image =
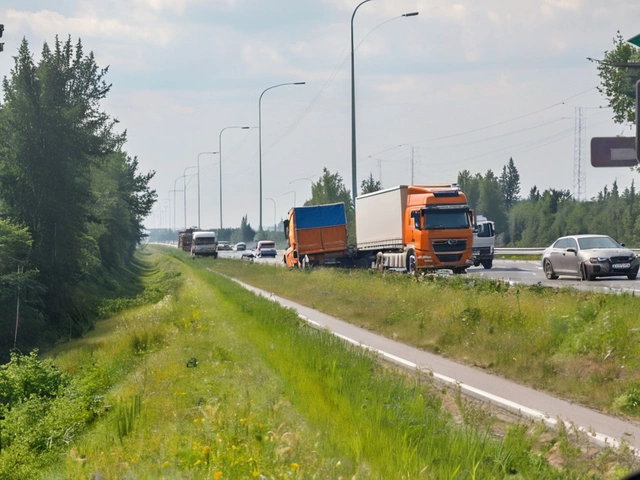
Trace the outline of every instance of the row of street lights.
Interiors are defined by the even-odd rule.
[[[356,6],[351,17],[351,104],[352,156],[352,198],[354,209],[357,190],[357,167],[356,144],[356,118],[355,95],[355,67],[354,30],[353,25],[355,16],[359,7],[372,0],[365,0]],[[261,104],[263,96],[267,91],[278,87],[294,85],[304,85],[306,82],[290,82],[273,85],[267,88],[259,95],[259,120],[258,124],[259,136],[259,196],[260,200],[259,211],[259,230],[263,231],[263,221],[262,160],[262,109]],[[200,228],[200,175],[199,156],[205,154],[219,154],[220,200],[220,229],[223,229],[222,212],[222,204],[223,200],[222,189],[222,148],[221,141],[223,132],[231,128],[248,129],[251,127],[245,126],[228,126],[221,130],[219,136],[219,152],[199,152],[197,160],[198,194],[198,228]],[[186,167],[183,177],[178,177],[183,179],[184,206],[185,227],[186,229],[186,184],[184,180],[186,176],[186,170],[193,167]],[[420,12],[412,12],[401,15],[401,17],[408,17],[417,16]],[[174,211],[175,209],[175,181],[174,183]],[[274,219],[275,217],[275,200],[268,198],[274,202]],[[291,191],[294,195],[294,207],[295,205],[295,191]]]

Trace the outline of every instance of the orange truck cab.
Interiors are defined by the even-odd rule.
[[[340,264],[341,259],[345,257],[347,250],[347,223],[344,203],[337,203],[333,204],[297,207],[291,208],[284,223],[285,236],[288,247],[284,255],[284,262],[290,267],[305,267],[315,265],[331,265]]]
[[[410,186],[402,185],[356,197],[356,230],[358,255],[363,257],[368,251],[370,256],[375,258],[375,267],[380,268],[403,268],[408,271],[423,270],[452,269],[454,273],[463,273],[468,267],[473,265],[472,253],[474,221],[474,213],[468,206],[465,194],[455,184],[423,185]]]

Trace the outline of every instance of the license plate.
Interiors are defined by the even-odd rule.
[[[613,264],[612,267],[612,268],[617,269],[627,269],[631,267],[630,263],[621,263],[617,264]]]

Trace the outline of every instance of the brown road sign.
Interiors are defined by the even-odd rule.
[[[636,166],[638,162],[636,154],[636,141],[635,137],[595,137],[591,139],[591,163],[593,167],[629,167]]]

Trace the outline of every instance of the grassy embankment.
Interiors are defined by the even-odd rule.
[[[571,444],[569,432],[549,432],[538,425],[506,425],[494,436],[496,424],[482,411],[455,397],[460,413],[454,417],[442,407],[446,397],[425,378],[406,376],[388,370],[369,354],[301,323],[295,313],[245,291],[234,283],[205,269],[213,265],[244,270],[245,275],[267,272],[303,279],[292,272],[227,261],[192,261],[176,250],[164,249],[148,258],[157,262],[158,272],[147,277],[148,288],[166,294],[160,302],[142,305],[141,297],[128,303],[135,305],[104,321],[81,341],[69,343],[48,356],[59,368],[34,367],[29,372],[58,385],[56,390],[16,401],[4,417],[0,458],[0,478],[150,478],[503,478],[619,478],[631,467],[630,456],[608,450],[585,456]],[[387,278],[395,288],[403,288],[400,277]],[[4,376],[3,394],[16,378]],[[34,380],[23,372],[22,380]]]
[[[209,264],[210,268],[397,340],[491,372],[609,413],[640,420],[640,299],[628,294],[616,295],[581,292],[568,288],[555,289],[539,286],[509,285],[502,282],[463,276],[414,278],[408,275],[361,270],[319,269],[303,271],[231,260],[221,259]]]

